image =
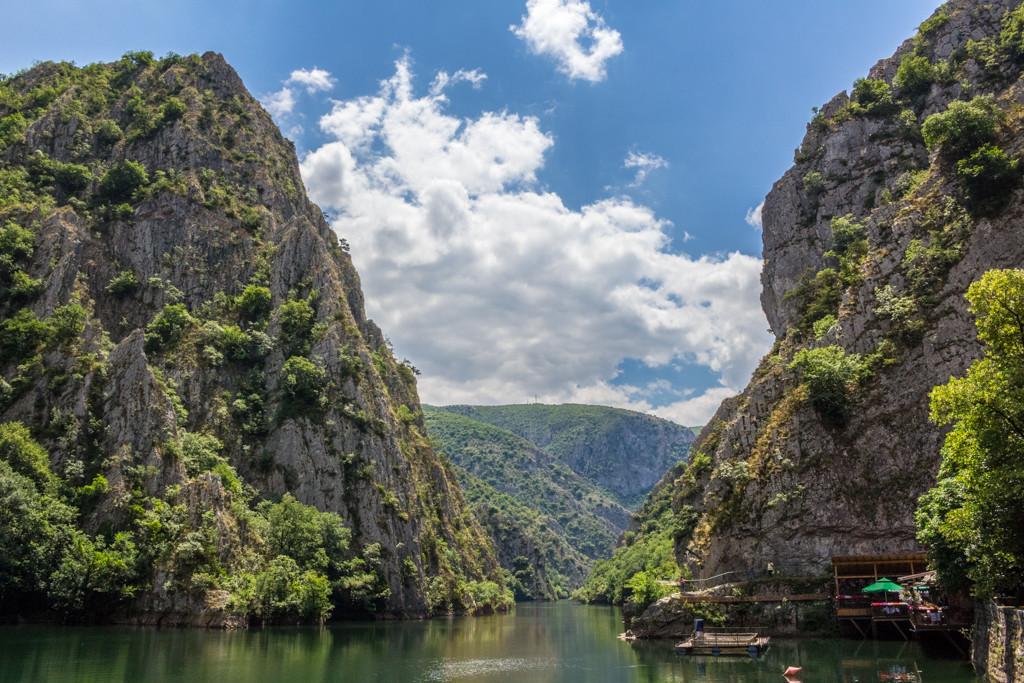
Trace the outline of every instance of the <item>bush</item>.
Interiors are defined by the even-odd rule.
[[[220,454],[224,444],[217,438],[212,436],[183,430],[181,434],[181,443],[182,459],[188,476],[195,476],[203,472],[210,471],[217,465],[226,462]]]
[[[88,315],[84,308],[76,303],[58,307],[47,321],[50,331],[50,341],[56,345],[71,344],[79,340],[83,333]]]
[[[238,299],[238,306],[240,311],[247,319],[252,320],[264,318],[271,310],[272,297],[270,288],[253,285],[248,285]]]
[[[29,230],[11,221],[7,221],[0,229],[0,260],[7,256],[11,261],[31,257],[35,248],[35,235]],[[0,268],[2,268],[2,261],[0,261]]]
[[[16,112],[0,120],[0,151],[9,146],[21,142],[24,138],[24,133],[27,127],[27,123],[24,117],[21,113]]]
[[[33,312],[27,309],[21,309],[14,315],[0,322],[0,348],[1,354],[8,362],[19,361],[30,355],[42,344],[48,339],[50,328],[47,324],[39,320]]]
[[[106,291],[117,296],[125,296],[134,294],[141,288],[141,284],[131,270],[124,270],[110,280],[106,288]]]
[[[852,251],[857,244],[866,240],[866,231],[864,225],[856,222],[851,214],[843,217],[833,217],[830,223],[832,238],[832,251],[839,256],[843,256]]]
[[[1000,34],[1000,45],[1012,59],[1018,60],[1024,57],[1024,5],[1006,13]]]
[[[946,111],[930,115],[922,126],[922,134],[929,151],[941,146],[942,155],[950,159],[961,159],[969,155],[983,145],[990,142],[994,139],[997,127],[1006,115],[994,105],[991,97],[977,97],[969,102],[957,101],[950,103]]]
[[[826,316],[836,316],[842,301],[843,283],[838,272],[833,268],[826,268],[813,275],[806,273],[801,277],[797,286],[785,295],[785,299],[795,299],[797,313],[800,317],[798,324],[799,331],[805,333],[811,330],[815,322]]]
[[[14,472],[26,477],[35,484],[40,493],[55,493],[57,484],[57,477],[50,471],[49,455],[43,447],[34,440],[29,430],[20,422],[0,424],[0,461],[6,462]]]
[[[165,122],[172,122],[182,117],[187,111],[187,106],[179,99],[175,97],[169,97],[164,104],[162,108],[162,115]]]
[[[54,162],[54,180],[65,191],[71,193],[77,193],[87,188],[93,179],[93,175],[86,166],[78,164]]]
[[[309,352],[311,342],[310,338],[314,322],[312,307],[304,300],[299,299],[286,302],[277,309],[277,316],[281,331],[280,335],[282,343],[290,350],[293,355],[304,355]]]
[[[825,348],[803,349],[796,354],[793,361],[788,368],[801,370],[804,384],[808,387],[810,399],[816,409],[826,420],[839,427],[845,426],[851,413],[853,392],[860,381],[866,374],[866,369],[859,354],[848,354],[839,346],[830,346]]]
[[[123,137],[123,132],[116,122],[110,119],[106,119],[101,121],[94,127],[93,131],[97,138],[97,141],[102,145],[112,145],[118,141]]]
[[[853,113],[857,114],[862,113],[868,115],[885,115],[893,112],[895,107],[888,84],[883,80],[860,78],[854,84],[851,96]]]
[[[192,320],[184,304],[172,304],[164,307],[161,311],[146,328],[145,341],[147,350],[156,351],[173,342],[177,341]]]
[[[306,357],[292,356],[284,364],[281,371],[281,385],[288,396],[297,402],[315,405],[324,387],[326,373],[323,367],[310,361]]]
[[[145,167],[140,163],[128,160],[117,163],[107,171],[100,180],[98,190],[100,195],[112,204],[116,204],[130,200],[136,191],[148,185],[149,179]]]
[[[957,163],[957,175],[972,203],[985,212],[997,209],[1008,201],[1010,192],[1020,184],[1020,173],[1017,160],[1009,158],[1002,149],[992,144],[985,144],[972,154]]]
[[[911,98],[922,96],[928,92],[937,78],[937,70],[927,57],[912,55],[904,55],[893,81],[893,85],[903,96]]]

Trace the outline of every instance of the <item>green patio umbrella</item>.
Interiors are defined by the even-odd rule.
[[[886,578],[883,578],[878,581],[862,589],[862,593],[893,592],[900,592],[904,588],[893,581]]]

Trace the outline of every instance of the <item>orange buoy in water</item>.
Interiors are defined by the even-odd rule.
[[[797,674],[802,671],[802,667],[791,666],[786,669],[784,673],[785,676],[792,676]]]

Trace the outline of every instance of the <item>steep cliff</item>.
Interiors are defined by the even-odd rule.
[[[468,513],[454,475],[428,444],[412,369],[396,362],[381,331],[365,317],[359,278],[346,250],[304,191],[294,150],[219,54],[155,59],[148,53],[130,53],[117,63],[84,67],[47,62],[0,82],[0,367],[0,423],[22,423],[46,452],[60,486],[43,494],[73,505],[76,532],[103,548],[119,538],[143,553],[123,556],[133,584],[123,609],[147,614],[234,611],[259,615],[252,593],[286,555],[293,578],[307,571],[330,580],[332,604],[358,611],[408,615],[473,608],[485,582],[500,592],[501,574],[489,541]],[[315,519],[322,548],[305,563],[280,513]]]
[[[951,0],[920,26],[919,34],[815,113],[790,169],[774,186],[764,205],[763,307],[778,341],[741,395],[725,401],[695,442],[688,472],[674,481],[676,516],[691,521],[676,542],[677,559],[702,576],[773,563],[803,571],[826,565],[831,555],[916,550],[914,515],[918,497],[935,483],[944,431],[928,420],[928,394],[933,387],[961,374],[982,351],[963,294],[986,270],[1024,265],[1023,210],[1018,162],[1024,143],[1021,115],[1024,9],[1010,0]]]

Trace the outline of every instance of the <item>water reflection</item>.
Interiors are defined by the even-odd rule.
[[[656,683],[682,682],[721,683],[782,682],[787,666],[803,666],[803,681],[855,683],[895,680],[913,674],[923,683],[977,681],[966,662],[929,659],[918,645],[869,641],[777,640],[762,658],[675,657],[671,641],[620,642],[615,637],[622,629],[618,609],[559,603],[519,606],[513,615],[411,622],[338,624],[325,629],[283,628],[237,632],[111,628],[64,628],[18,627],[0,628],[0,681],[159,682],[214,681],[218,683],[373,681],[388,683],[447,681],[473,683],[535,682]]]

